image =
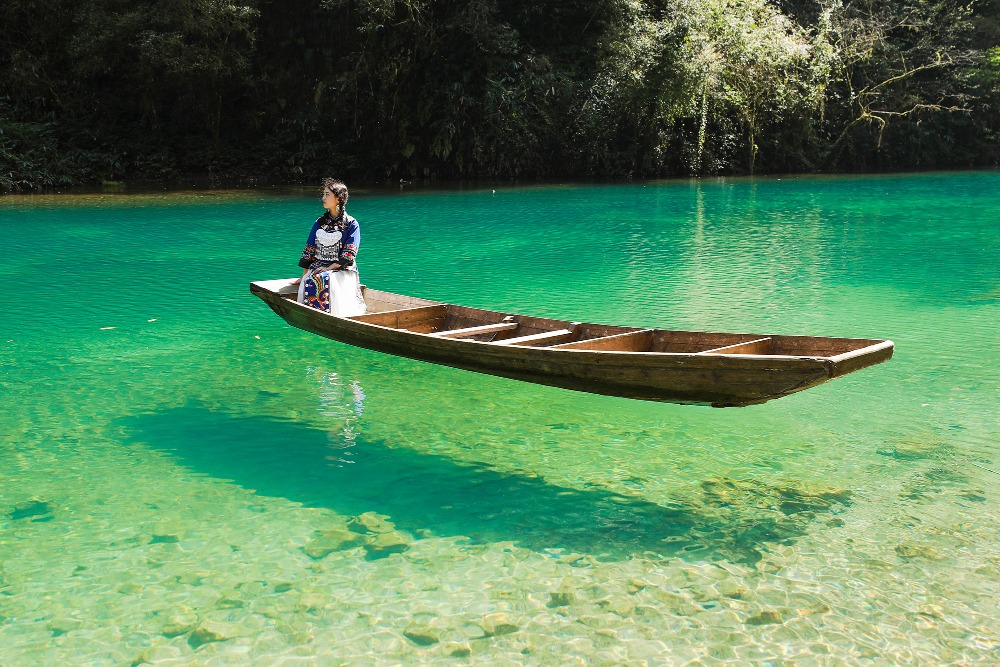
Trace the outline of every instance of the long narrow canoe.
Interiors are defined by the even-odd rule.
[[[689,332],[584,323],[533,317],[460,306],[363,288],[368,314],[352,317],[336,317],[296,303],[291,279],[252,282],[249,289],[289,324],[315,334],[363,348],[482,373],[585,392],[653,401],[732,407],[758,404],[822,384],[832,379],[892,358],[893,341],[883,340],[731,333]]]

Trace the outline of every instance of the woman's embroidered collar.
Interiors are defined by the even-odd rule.
[[[327,211],[319,220],[320,226],[326,231],[333,231],[338,230],[342,231],[346,225],[346,212],[337,218],[335,218]]]

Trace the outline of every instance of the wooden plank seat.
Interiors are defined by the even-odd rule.
[[[534,334],[494,341],[491,342],[496,345],[512,345],[516,346],[523,345],[530,345],[541,342],[569,338],[575,332],[571,329],[559,329],[561,330],[548,331]]]
[[[702,355],[715,354],[771,354],[772,340],[770,337],[758,339],[703,351],[698,353]]]
[[[565,343],[552,346],[548,349],[603,351],[647,351],[652,341],[653,329],[647,329]]]
[[[516,322],[500,322],[498,323],[458,329],[433,332],[428,335],[443,338],[465,338],[487,333],[514,330],[520,325]]]
[[[447,314],[447,307],[443,305],[432,305],[408,308],[404,308],[360,315],[348,318],[352,320],[391,328],[408,329],[418,323],[436,320],[443,320]]]

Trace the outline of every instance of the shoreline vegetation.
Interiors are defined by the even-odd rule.
[[[996,166],[955,170],[900,171],[886,172],[837,172],[730,174],[680,176],[647,179],[547,178],[543,179],[421,180],[394,182],[358,181],[351,188],[353,195],[386,195],[423,193],[437,191],[472,191],[493,189],[495,194],[507,189],[626,185],[645,186],[669,183],[701,187],[719,183],[734,184],[746,182],[759,184],[786,181],[823,181],[847,179],[904,179],[918,177],[934,178],[964,174],[998,172]],[[148,200],[160,204],[168,199],[181,203],[196,200],[235,198],[251,196],[296,197],[315,197],[315,181],[259,181],[252,179],[211,179],[207,177],[188,177],[171,180],[139,180],[108,183],[87,183],[4,191],[0,189],[0,204],[41,200],[50,197],[64,202],[72,198],[88,203]]]
[[[272,0],[155,2],[151,0],[10,0],[0,27],[0,193],[61,189],[176,184],[267,186],[312,183],[326,174],[371,184],[620,180],[716,175],[903,172],[984,168],[1000,166],[1000,0],[917,0],[902,4],[857,0],[585,0],[573,3],[513,0]]]

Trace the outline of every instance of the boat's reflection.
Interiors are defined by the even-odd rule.
[[[337,372],[329,371],[319,372],[318,380],[320,387],[318,396],[319,412],[330,424],[329,436],[332,449],[352,448],[360,429],[359,422],[364,412],[365,393],[357,379],[345,380]],[[350,462],[350,460],[332,455],[330,460],[339,460],[343,462]],[[317,400],[311,397],[305,397],[306,401]]]

